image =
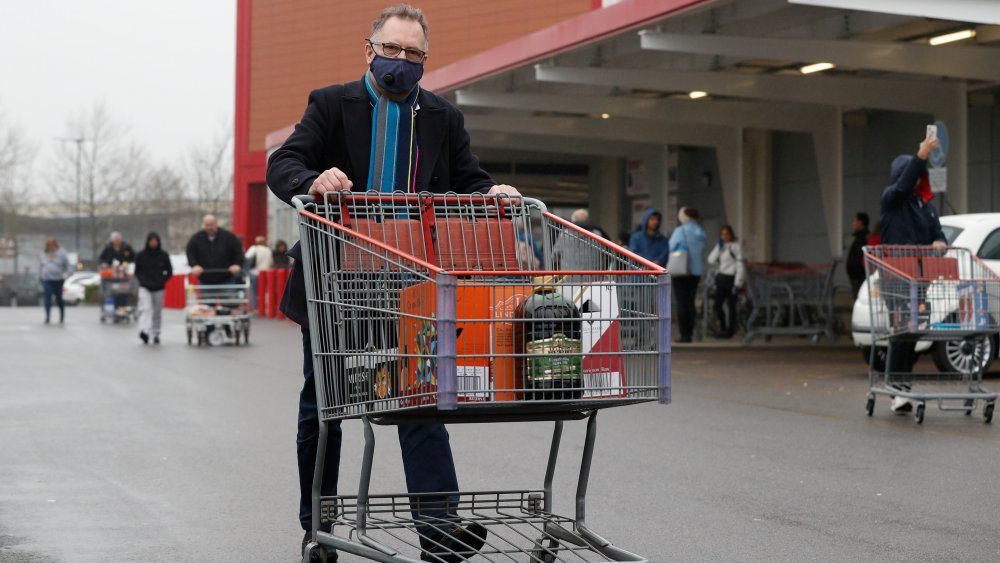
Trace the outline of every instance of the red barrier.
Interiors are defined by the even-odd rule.
[[[280,311],[280,302],[286,286],[289,270],[274,270],[275,276],[275,286],[277,290],[274,294],[275,310],[277,318],[282,319],[286,318],[284,314]]]
[[[260,270],[257,277],[256,294],[256,313],[259,317],[262,316],[262,312],[266,306],[266,292],[268,284],[268,279],[269,270]]]
[[[277,284],[275,283],[278,277],[279,272],[274,270],[269,270],[269,276],[268,293],[266,313],[265,313],[268,318],[275,318],[278,303],[280,298],[277,292]]]
[[[185,305],[184,284],[184,275],[173,275],[167,282],[165,286],[164,297],[164,307],[172,309],[183,309]]]

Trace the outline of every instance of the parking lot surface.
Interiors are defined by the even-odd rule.
[[[675,348],[673,404],[614,409],[601,413],[588,510],[590,527],[620,546],[660,561],[1000,561],[1000,431],[980,418],[929,410],[924,425],[889,413],[887,401],[878,403],[874,418],[865,417],[865,368],[856,349],[843,345],[811,348],[793,340],[744,348],[724,345]],[[44,326],[40,308],[0,308],[0,562],[138,561],[296,561],[299,539],[294,441],[301,360],[298,328],[285,321],[253,320],[250,347],[197,348],[185,345],[181,313],[166,311],[163,344],[143,346],[134,327],[100,325],[96,308],[69,308],[66,326]],[[541,486],[551,423],[450,426],[463,489],[523,488]],[[583,423],[566,424],[555,508],[568,513],[582,443]],[[405,491],[394,429],[379,428],[374,491]],[[354,489],[361,446],[360,423],[345,423],[342,491]]]

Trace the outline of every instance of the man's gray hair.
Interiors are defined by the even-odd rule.
[[[416,21],[421,25],[425,37],[424,46],[424,51],[428,49],[429,34],[428,27],[428,23],[421,9],[408,4],[398,4],[393,6],[385,8],[381,13],[377,19],[372,22],[372,30],[370,39],[374,41],[377,39],[377,35],[387,20],[394,17]]]
[[[122,237],[121,233],[117,231],[113,231],[110,235],[109,240],[114,241],[117,237],[117,239],[121,239]]]
[[[589,212],[585,209],[580,208],[574,211],[571,216],[571,222],[578,224],[587,222],[589,219]]]

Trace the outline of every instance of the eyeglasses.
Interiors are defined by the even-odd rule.
[[[405,48],[399,45],[393,43],[379,42],[375,42],[368,39],[367,43],[373,46],[377,45],[381,47],[383,55],[390,58],[396,58],[400,52],[404,52],[407,60],[417,63],[421,62],[426,58],[427,54],[425,51],[414,48]]]

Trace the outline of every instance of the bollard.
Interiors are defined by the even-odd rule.
[[[273,293],[274,297],[274,306],[277,318],[281,319],[285,319],[285,315],[281,312],[279,307],[281,299],[284,293],[290,270],[276,270],[276,291]]]
[[[258,317],[263,317],[267,301],[267,290],[269,286],[269,281],[271,270],[258,270],[257,288],[256,286],[257,294],[256,299],[257,307],[255,311]]]

